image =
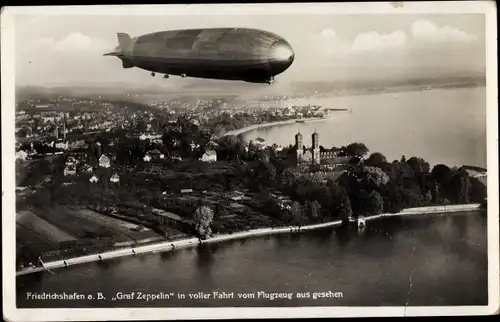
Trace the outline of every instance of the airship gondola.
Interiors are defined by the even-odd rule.
[[[288,42],[278,35],[266,31],[246,28],[213,28],[209,29],[191,29],[164,31],[147,34],[132,38],[126,33],[117,33],[119,45],[112,52],[103,55],[108,56],[117,56],[122,62],[122,68],[128,68],[137,67],[151,72],[151,75],[164,74],[164,78],[168,78],[168,75],[175,75],[183,77],[189,77],[213,79],[236,80],[257,83],[273,83],[275,76],[282,73],[290,67],[294,60],[294,51]]]

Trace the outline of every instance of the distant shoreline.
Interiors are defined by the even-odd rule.
[[[364,95],[393,94],[397,94],[409,92],[441,90],[449,90],[466,89],[484,87],[484,84],[453,84],[453,86],[449,84],[444,85],[436,85],[428,89],[427,86],[390,87],[378,90],[355,90],[335,93],[321,94],[316,95],[316,98],[339,97],[344,97]],[[339,114],[335,114],[331,116],[320,118],[296,118],[288,120],[249,125],[240,129],[231,130],[222,134],[216,138],[219,139],[226,136],[243,134],[250,131],[268,127],[291,124],[302,121],[305,123],[309,123],[333,119]],[[337,111],[333,113],[344,113],[348,111]],[[311,97],[309,96],[300,99],[308,99]],[[265,101],[269,103],[273,101]]]
[[[154,244],[132,247],[122,248],[96,254],[92,254],[50,262],[43,263],[43,267],[29,268],[23,269],[16,272],[16,276],[26,275],[44,271],[46,270],[52,273],[51,269],[73,266],[79,264],[102,261],[108,259],[150,253],[172,251],[176,249],[196,247],[201,244],[205,244],[233,240],[243,239],[248,237],[269,235],[287,233],[293,233],[324,228],[340,226],[342,223],[341,219],[329,222],[302,226],[295,226],[272,228],[263,228],[229,234],[219,235],[203,240],[193,237],[170,242],[166,241]],[[460,212],[468,212],[481,210],[481,204],[462,204],[460,205],[430,206],[428,207],[408,208],[394,214],[388,213],[364,217],[365,221],[369,221],[384,218],[399,216],[442,214]]]

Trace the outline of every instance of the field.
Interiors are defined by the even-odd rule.
[[[53,244],[57,244],[61,242],[75,240],[77,239],[74,236],[66,232],[55,226],[43,219],[28,211],[23,211],[16,214],[16,222],[21,226],[33,232],[41,238]]]
[[[142,239],[146,239],[154,237],[158,237],[158,234],[154,232],[147,228],[142,228],[138,225],[122,220],[104,215],[91,210],[85,209],[76,210],[76,214],[89,221],[90,221],[114,231],[118,234],[123,235],[135,241],[139,241]]]
[[[45,249],[49,250],[57,247],[57,243],[54,242],[48,239],[44,239],[44,238],[33,231],[20,224],[16,223],[16,242],[18,247],[36,247],[41,249]]]
[[[117,242],[123,242],[131,239],[111,229],[102,226],[92,221],[87,220],[81,216],[65,207],[58,206],[54,206],[47,212],[38,212],[39,215],[49,222],[79,238],[111,237],[114,237]]]

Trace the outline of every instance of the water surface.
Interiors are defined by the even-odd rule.
[[[403,306],[408,301],[411,306],[487,305],[487,247],[486,214],[481,212],[390,218],[369,222],[365,232],[344,232],[334,229],[305,232],[298,235],[279,235],[226,242],[159,254],[150,254],[54,270],[55,275],[48,273],[17,277],[17,307],[126,307],[269,306]],[[147,302],[140,300],[111,301],[117,292],[139,292],[192,293],[217,291],[247,293],[262,291],[299,293],[328,292],[343,292],[343,298],[316,299],[240,300],[236,299],[218,300],[160,300]],[[88,301],[26,300],[26,292],[89,293],[103,292],[107,299],[100,301]],[[412,280],[411,293],[409,285],[410,275]]]
[[[342,108],[351,109],[353,113],[339,113],[338,117],[320,122],[297,123],[257,129],[246,133],[245,138],[250,141],[262,136],[267,142],[282,145],[294,144],[294,137],[298,130],[304,135],[304,144],[311,147],[311,135],[316,130],[320,135],[320,144],[326,148],[337,147],[355,142],[362,142],[373,152],[379,152],[385,155],[389,161],[400,159],[403,154],[408,158],[412,156],[422,157],[433,165],[442,163],[451,166],[469,165],[486,167],[486,87],[421,91],[401,93],[389,93],[310,99],[294,102],[295,105],[308,104],[320,105],[326,108]]]

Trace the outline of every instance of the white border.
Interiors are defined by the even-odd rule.
[[[15,192],[12,184],[15,180],[14,144],[15,84],[14,22],[16,15],[163,15],[251,15],[265,14],[270,15],[339,14],[455,14],[468,13],[485,14],[486,22],[487,96],[487,121],[488,215],[488,256],[489,306],[425,307],[407,307],[406,316],[481,315],[498,313],[500,292],[499,281],[499,265],[498,134],[497,39],[496,7],[493,1],[420,2],[404,2],[402,7],[394,6],[390,2],[378,3],[328,3],[217,5],[140,5],[41,7],[4,7],[1,16],[1,49],[2,129],[2,162],[3,282],[3,295],[4,319],[12,321],[66,321],[79,320],[83,321],[112,319],[117,320],[134,320],[255,318],[346,317],[404,316],[404,307],[337,307],[253,308],[190,308],[74,309],[16,309],[15,304],[15,256],[13,250],[15,246]]]

